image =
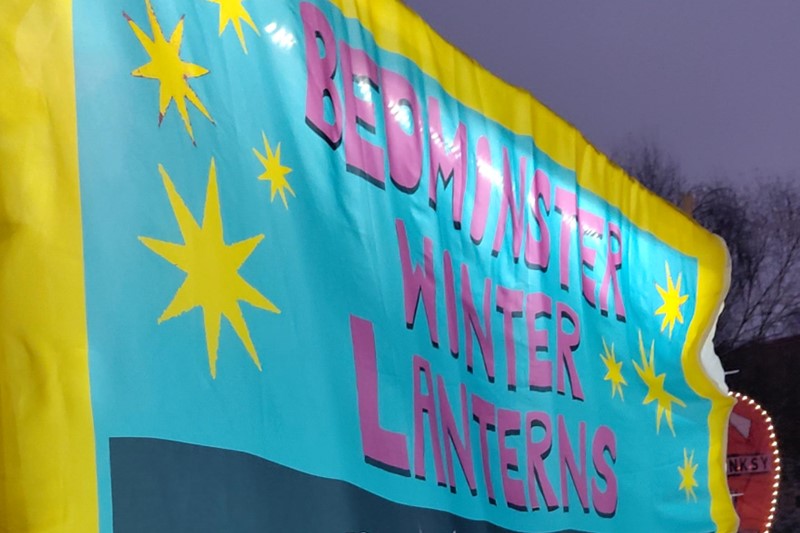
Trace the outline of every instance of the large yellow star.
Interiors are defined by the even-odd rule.
[[[150,1],[145,0],[153,38],[147,36],[128,15],[123,13],[135,35],[150,57],[150,62],[132,71],[133,76],[159,80],[159,126],[170,103],[174,100],[185,127],[194,145],[194,136],[187,109],[186,100],[192,103],[209,121],[214,122],[203,104],[188,83],[189,79],[207,74],[208,70],[203,67],[183,61],[179,55],[183,34],[184,18],[181,17],[170,38],[166,40]]]
[[[694,491],[694,487],[698,487],[698,483],[695,478],[695,473],[699,465],[693,463],[694,449],[689,456],[687,449],[684,449],[684,461],[683,466],[678,466],[678,470],[681,477],[681,482],[679,486],[679,490],[683,490],[686,494],[687,501],[689,501],[690,497],[697,501],[697,497]]]
[[[624,402],[622,385],[628,385],[622,374],[623,361],[616,362],[613,342],[609,351],[605,339],[602,339],[604,351],[600,356],[607,369],[607,373],[604,377],[604,381],[610,381],[612,386],[612,399],[618,390],[620,397]]]
[[[675,436],[675,433],[672,421],[672,404],[675,403],[685,408],[685,403],[665,390],[664,385],[666,374],[664,373],[656,375],[654,357],[654,340],[651,343],[648,361],[642,337],[641,329],[639,332],[639,344],[642,362],[642,368],[634,360],[633,364],[639,376],[648,388],[647,394],[642,403],[646,405],[654,401],[657,401],[656,423],[657,433],[660,432],[660,423],[663,414],[666,414],[666,419],[669,427]]]
[[[209,2],[219,4],[219,35],[221,36],[229,23],[232,22],[240,43],[246,55],[247,49],[242,30],[241,22],[242,20],[254,30],[258,36],[260,34],[248,12],[242,4],[244,0],[209,0]]]
[[[271,201],[274,201],[276,192],[279,192],[285,207],[288,208],[285,192],[287,190],[292,196],[296,196],[286,177],[287,174],[291,172],[291,168],[282,165],[280,161],[281,153],[281,147],[279,142],[274,154],[264,134],[262,130],[262,137],[265,149],[265,154],[263,155],[253,147],[253,152],[264,167],[264,171],[257,179],[269,181],[271,185]]]
[[[671,337],[676,320],[683,325],[684,320],[680,308],[687,300],[689,296],[680,294],[681,288],[681,280],[682,274],[679,273],[676,284],[673,285],[669,264],[665,262],[667,281],[667,286],[666,290],[656,283],[656,288],[662,299],[662,305],[655,311],[654,315],[663,315],[661,329],[662,333],[669,323],[669,336]]]
[[[261,370],[261,366],[238,301],[243,301],[262,309],[276,313],[281,313],[278,308],[241,277],[238,271],[262,239],[264,235],[258,235],[230,245],[225,244],[216,176],[215,161],[211,158],[202,226],[198,224],[181,197],[163,166],[159,165],[159,170],[185,244],[167,242],[146,237],[140,237],[140,241],[151,250],[186,273],[186,278],[158,320],[159,324],[199,306],[203,312],[208,357],[211,376],[216,378],[216,364],[222,316],[226,318],[244,345],[255,365]]]

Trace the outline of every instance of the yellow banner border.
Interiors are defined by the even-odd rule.
[[[719,532],[736,532],[738,521],[728,489],[725,468],[728,418],[735,401],[717,386],[703,368],[700,354],[722,305],[730,279],[730,260],[723,240],[712,234],[667,202],[645,188],[593,147],[577,129],[558,116],[523,89],[512,86],[479,66],[472,59],[439,36],[429,25],[399,0],[330,0],[346,17],[358,19],[373,36],[379,47],[409,58],[426,74],[437,80],[444,90],[458,101],[519,135],[532,137],[539,148],[564,167],[575,171],[579,185],[596,194],[618,209],[634,224],[680,252],[698,260],[698,288],[694,318],[688,326],[687,339],[682,354],[682,366],[688,384],[698,395],[711,401],[712,406],[708,420],[710,445],[708,463],[710,470],[708,487],[711,497],[711,517]]]
[[[89,532],[98,530],[98,516],[95,448],[90,395],[78,162],[71,0],[11,0],[0,3],[0,217],[0,531],[64,531]]]

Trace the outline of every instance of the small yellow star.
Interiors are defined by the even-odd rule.
[[[257,35],[261,35],[258,30],[247,10],[242,4],[244,0],[209,0],[209,2],[219,4],[219,36],[221,36],[229,23],[232,22],[240,43],[246,55],[247,49],[241,25],[242,20],[254,30]]]
[[[685,448],[684,450],[684,461],[683,466],[678,466],[678,470],[681,477],[681,482],[679,486],[679,490],[685,491],[687,502],[692,498],[697,502],[697,497],[693,489],[699,485],[695,479],[695,473],[699,465],[693,463],[694,451],[693,449],[690,456]]]
[[[671,337],[676,320],[683,325],[684,320],[680,307],[688,300],[689,296],[680,294],[681,288],[681,280],[682,274],[679,273],[676,284],[673,285],[669,264],[665,262],[667,281],[667,286],[666,290],[656,283],[656,288],[662,299],[662,305],[655,311],[654,315],[663,315],[661,329],[662,333],[669,323],[669,337]]]
[[[214,122],[203,104],[188,83],[189,79],[207,74],[208,70],[203,67],[183,61],[179,55],[183,34],[184,20],[182,16],[168,41],[166,40],[150,1],[145,0],[150,24],[153,35],[152,39],[142,31],[139,27],[127,14],[123,13],[135,35],[150,57],[150,62],[132,71],[133,76],[159,80],[159,126],[163,119],[170,103],[174,100],[186,130],[194,144],[194,136],[187,109],[186,100],[192,103],[209,121]]]
[[[184,243],[173,243],[146,237],[139,238],[144,245],[186,273],[186,278],[158,320],[159,324],[198,307],[202,307],[210,372],[216,378],[216,363],[222,317],[226,317],[257,367],[261,371],[261,365],[238,301],[244,301],[256,307],[275,313],[281,313],[277,307],[241,277],[238,271],[263,238],[259,235],[228,245],[224,240],[215,165],[213,157],[210,164],[202,227],[198,224],[181,197],[163,166],[159,165],[159,170],[180,230]]]
[[[269,181],[271,185],[271,194],[270,201],[274,201],[276,192],[279,192],[284,205],[288,210],[288,206],[285,191],[288,191],[294,198],[295,194],[286,177],[291,171],[291,168],[282,165],[280,161],[281,153],[281,147],[279,142],[274,153],[271,148],[264,133],[262,131],[262,137],[265,149],[265,156],[253,147],[253,152],[260,161],[264,168],[264,172],[257,177],[261,180]]]
[[[628,385],[622,374],[623,361],[616,362],[613,342],[609,351],[605,339],[602,339],[604,351],[604,354],[600,354],[601,359],[607,368],[607,372],[603,380],[610,381],[612,386],[612,399],[618,390],[621,400],[624,400],[622,385]]]
[[[642,363],[642,368],[634,360],[633,364],[639,376],[648,388],[648,392],[642,404],[646,405],[654,401],[657,401],[656,423],[657,433],[660,432],[660,424],[662,415],[666,414],[666,419],[674,437],[675,433],[672,420],[672,402],[685,408],[685,403],[665,390],[664,385],[666,374],[664,373],[656,375],[654,359],[654,340],[651,343],[648,361],[642,337],[641,329],[639,332],[639,344]]]

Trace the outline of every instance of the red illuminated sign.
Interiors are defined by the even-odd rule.
[[[765,410],[752,399],[738,393],[732,393],[738,400],[730,417],[728,431],[727,473],[729,487],[740,522],[739,532],[766,532],[771,529],[775,514],[781,469],[775,432],[771,419]]]

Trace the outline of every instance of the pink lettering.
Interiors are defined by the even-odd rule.
[[[619,226],[612,222],[608,222],[608,228],[607,251],[607,259],[605,273],[601,284],[600,295],[600,305],[601,313],[607,315],[609,307],[609,287],[613,282],[615,312],[618,320],[625,321],[625,309],[622,297],[621,290],[617,276],[617,271],[621,269],[622,265],[622,243],[621,232]],[[617,241],[617,250],[614,250],[612,241]]]
[[[507,366],[507,381],[509,390],[516,390],[516,364],[515,341],[513,327],[513,318],[522,316],[524,293],[520,290],[514,290],[508,289],[502,286],[497,286],[496,290],[497,306],[497,310],[503,314],[503,333],[505,342]]]
[[[492,188],[492,176],[496,171],[492,166],[491,152],[489,142],[486,136],[482,136],[478,139],[477,146],[477,165],[476,182],[474,198],[474,205],[470,230],[471,239],[476,244],[480,244],[483,239],[486,226]]]
[[[526,416],[526,428],[527,436],[526,443],[528,491],[531,501],[531,508],[536,512],[540,507],[537,493],[541,492],[548,510],[551,511],[559,507],[558,499],[547,476],[544,464],[544,460],[549,456],[552,446],[551,420],[548,414],[543,412],[529,412]],[[535,440],[533,433],[536,428],[543,430],[543,436],[541,440]]]
[[[372,90],[378,91],[378,66],[364,51],[351,48],[348,43],[340,42],[345,102],[345,133],[346,137],[345,150],[346,167],[348,171],[364,178],[380,188],[385,188],[384,152],[382,148],[369,142],[360,135],[359,126],[372,134],[376,132],[375,107],[372,96]],[[360,96],[357,96],[353,83],[358,83]]]
[[[526,183],[526,172],[527,162],[525,157],[520,157],[519,181],[517,185],[517,193],[518,199],[515,203],[514,194],[514,186],[509,158],[508,149],[503,147],[503,190],[492,254],[498,256],[505,235],[506,227],[506,220],[510,214],[512,229],[512,252],[515,262],[519,259],[521,248],[525,207]]]
[[[573,399],[584,400],[582,388],[575,364],[573,354],[580,344],[580,327],[577,314],[566,304],[559,302],[557,306],[558,323],[557,332],[557,347],[558,351],[557,374],[557,391],[561,394],[565,394],[565,374],[569,376]],[[572,332],[566,332],[565,327],[565,321],[572,325]]]
[[[579,209],[578,219],[580,230],[578,237],[578,241],[582,263],[581,273],[582,289],[583,296],[592,307],[596,307],[595,300],[595,292],[596,284],[594,278],[587,275],[585,269],[594,270],[596,255],[595,249],[587,245],[586,238],[590,239],[599,240],[602,236],[604,222],[602,218],[590,212],[583,209]]]
[[[495,408],[493,404],[473,394],[472,396],[473,412],[473,419],[478,423],[479,429],[479,439],[481,450],[483,474],[489,504],[496,505],[496,500],[493,486],[490,463],[487,431],[496,429],[495,418]]]
[[[606,460],[605,455],[607,451],[612,464],[616,462],[616,440],[615,435],[611,429],[605,426],[600,426],[595,433],[592,446],[592,454],[594,467],[599,477],[605,481],[606,491],[601,491],[595,479],[592,480],[592,499],[594,508],[598,515],[607,518],[613,517],[616,513],[618,498],[618,485],[616,476],[612,468]]]
[[[525,262],[528,267],[544,271],[548,268],[550,256],[550,242],[549,229],[544,219],[540,205],[544,206],[545,213],[550,213],[550,183],[548,175],[540,170],[536,170],[529,198],[529,204],[539,230],[539,239],[535,238],[529,225],[526,225],[526,235]]]
[[[551,318],[552,314],[552,301],[545,293],[533,293],[526,296],[526,316],[528,336],[529,368],[529,386],[531,390],[546,391],[552,390],[552,381],[553,373],[551,361],[538,358],[538,352],[548,352],[549,334],[547,328],[538,328],[536,322],[540,317]]]
[[[479,317],[474,303],[468,269],[466,264],[462,264],[461,273],[461,296],[466,335],[466,359],[468,371],[473,372],[473,336],[470,329],[475,333],[483,358],[484,364],[489,382],[494,382],[495,377],[491,322],[491,279],[485,278],[483,296],[484,302],[483,307],[484,327],[481,328]]]
[[[443,255],[444,271],[445,293],[445,300],[448,330],[448,336],[451,354],[456,358],[459,354],[459,341],[458,320],[456,306],[456,293],[453,266],[451,256],[449,252],[445,250]]]
[[[405,435],[383,429],[380,425],[378,407],[378,377],[374,334],[372,324],[367,320],[351,315],[350,322],[356,373],[357,399],[363,451],[366,462],[391,472],[405,476],[410,476],[407,440]]]
[[[458,428],[446,392],[442,378],[437,375],[437,382],[442,430],[445,437],[445,457],[447,462],[450,491],[456,494],[456,485],[451,447],[454,449],[469,489],[473,496],[477,494],[474,470],[472,459],[472,448],[470,439],[468,409],[466,387],[462,383],[460,387],[461,395],[462,415],[463,439],[459,437]]]
[[[581,460],[581,466],[577,463],[565,424],[563,415],[557,415],[558,441],[560,461],[561,488],[562,504],[565,510],[569,510],[569,497],[568,478],[570,479],[578,494],[580,504],[584,511],[589,513],[586,460],[586,425],[583,421],[579,423],[579,456]]]
[[[426,479],[425,468],[425,451],[424,424],[423,417],[427,414],[430,435],[432,444],[437,483],[442,486],[446,485],[444,470],[442,462],[440,441],[436,413],[432,378],[430,364],[422,357],[415,355],[412,360],[413,370],[414,392],[414,461],[415,477],[422,480]],[[426,393],[422,391],[422,376],[424,376]]]
[[[335,75],[337,62],[335,38],[331,26],[323,13],[315,6],[309,3],[302,2],[300,8],[303,23],[306,54],[307,81],[306,102],[306,124],[335,150],[341,141],[342,131],[339,121],[341,114],[341,105],[338,90],[333,80]],[[333,112],[332,123],[325,119],[325,99],[331,104]],[[323,55],[320,55],[317,42],[318,38],[323,46]]]
[[[422,170],[422,149],[420,107],[414,88],[405,77],[386,69],[381,69],[386,122],[386,134],[390,176],[397,188],[407,193],[413,193],[419,186]],[[406,133],[404,126],[411,130]]]
[[[433,347],[438,347],[438,331],[436,313],[436,285],[433,261],[433,243],[428,237],[423,238],[424,272],[422,267],[412,264],[405,225],[401,219],[396,219],[395,223],[403,278],[403,286],[406,328],[413,329],[416,319],[416,315],[420,298],[424,307],[431,341]]]
[[[498,444],[501,467],[500,471],[505,499],[508,507],[521,511],[527,510],[523,480],[511,478],[509,471],[519,472],[519,463],[516,449],[507,446],[507,438],[521,433],[521,413],[506,409],[498,409]]]
[[[556,194],[555,199],[556,209],[561,215],[560,258],[560,277],[561,287],[565,290],[569,290],[569,272],[571,236],[577,225],[577,206],[575,194],[556,186]]]
[[[439,104],[435,98],[430,97],[428,103],[430,159],[429,203],[435,210],[437,203],[437,193],[438,175],[442,176],[443,188],[447,187],[452,179],[453,184],[452,189],[452,216],[454,227],[461,228],[467,171],[467,135],[466,128],[462,123],[458,125],[449,149],[445,143],[441,120]]]

